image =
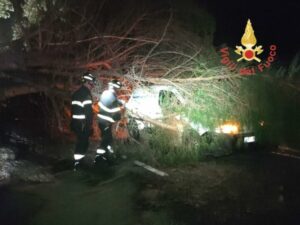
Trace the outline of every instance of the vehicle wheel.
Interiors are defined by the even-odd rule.
[[[139,140],[140,136],[140,131],[139,131],[137,122],[134,119],[130,118],[129,118],[127,126],[128,127],[128,131],[130,136],[131,137],[137,140]]]

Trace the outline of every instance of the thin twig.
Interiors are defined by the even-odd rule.
[[[160,44],[163,40],[166,35],[167,31],[173,17],[173,14],[172,9],[167,23],[165,27],[162,35],[158,42],[153,46],[146,56],[144,60],[143,64],[141,68],[141,74],[140,72],[141,77],[143,75],[144,67],[148,59],[152,53]]]
[[[54,42],[47,43],[48,46],[59,46],[75,44],[79,44],[89,42],[96,40],[103,39],[112,39],[125,40],[129,40],[139,42],[144,42],[154,44],[158,44],[158,42],[156,41],[145,39],[139,38],[135,38],[123,37],[111,35],[104,35],[102,36],[96,36],[89,38],[75,41],[75,42],[68,41],[60,42],[52,43]]]

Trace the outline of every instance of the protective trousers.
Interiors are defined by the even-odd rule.
[[[81,121],[74,121],[72,125],[72,129],[76,135],[77,137],[76,145],[74,154],[78,154],[85,155],[87,151],[89,144],[90,128],[87,126]]]
[[[98,123],[100,131],[101,131],[102,138],[100,146],[101,149],[108,150],[107,147],[110,146],[111,146],[113,140],[112,133],[112,123],[109,122],[105,120],[101,119],[99,119],[99,123]]]

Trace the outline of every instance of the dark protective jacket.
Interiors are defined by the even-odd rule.
[[[79,124],[83,125],[87,128],[91,128],[92,124],[92,115],[93,111],[92,106],[92,96],[90,91],[86,86],[82,85],[78,90],[73,93],[72,98],[72,124]]]
[[[97,115],[100,119],[108,122],[113,123],[121,118],[121,109],[120,107],[122,104],[118,99],[116,94],[113,89],[107,89],[109,90],[105,90],[101,95],[100,99],[98,103],[100,109],[98,114]]]

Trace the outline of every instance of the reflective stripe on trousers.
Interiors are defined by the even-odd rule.
[[[85,158],[85,155],[79,154],[74,154],[74,160],[79,160],[83,158],[84,156]]]
[[[72,118],[75,119],[81,119],[79,120],[83,119],[86,119],[86,116],[84,115],[73,115]]]

